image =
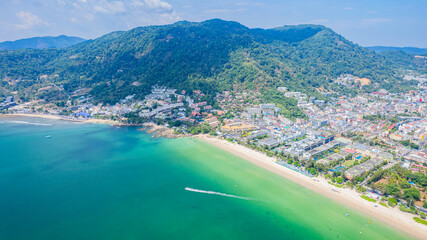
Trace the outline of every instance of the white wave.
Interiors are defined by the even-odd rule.
[[[38,123],[29,122],[23,121],[11,121],[10,123],[24,124],[29,125],[45,126],[52,126],[52,124]]]
[[[189,187],[185,187],[185,190],[188,191],[200,193],[202,193],[216,195],[227,197],[236,198],[246,200],[255,200],[250,198],[239,196],[228,194],[218,192],[195,189]]]

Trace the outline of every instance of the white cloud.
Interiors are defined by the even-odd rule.
[[[97,4],[99,5],[95,5],[94,9],[96,12],[107,13],[107,14],[114,13],[112,14],[118,13],[122,13],[127,12],[127,10],[125,4],[121,1],[114,1],[110,2],[106,1],[102,1]]]
[[[172,10],[172,5],[167,2],[160,0],[142,0],[144,1],[138,0],[133,0],[131,3],[132,6],[137,7],[145,7],[151,9],[171,10]]]
[[[180,20],[180,17],[174,12],[170,12],[172,13],[166,13],[160,14],[159,18],[159,22],[163,24],[165,24],[175,22]]]
[[[172,5],[164,1],[160,0],[145,0],[145,4],[148,8],[155,9],[161,9],[170,10],[172,9]]]
[[[16,13],[16,15],[19,19],[21,22],[20,24],[16,24],[15,27],[19,29],[25,29],[23,30],[29,29],[35,26],[45,25],[49,25],[49,24],[37,16],[29,12],[20,12]]]
[[[145,5],[146,4],[142,1],[136,0],[132,0],[131,5],[135,7],[141,7]]]
[[[21,36],[34,35],[50,35],[69,34],[77,35],[88,38],[93,38],[99,35],[118,30],[126,30],[140,26],[169,24],[181,20],[181,19],[170,3],[171,0],[25,0],[10,0],[9,5],[19,10],[9,12],[7,17],[0,18],[0,38],[7,33]],[[12,1],[21,2],[18,7]]]

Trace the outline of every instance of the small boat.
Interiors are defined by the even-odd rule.
[[[49,135],[47,136],[45,137],[47,138],[51,138],[51,136]]]
[[[154,140],[156,136],[154,135],[152,135],[152,137]]]

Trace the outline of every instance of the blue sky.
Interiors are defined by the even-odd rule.
[[[249,27],[256,27],[269,28],[285,25],[309,23],[324,25],[331,28],[348,39],[363,46],[381,45],[386,46],[411,46],[427,48],[427,1],[423,0],[279,0],[250,1],[242,0],[237,1],[227,0],[206,1],[202,0],[6,0],[1,2],[0,15],[0,41],[13,40],[37,36],[55,36],[63,34],[88,38],[95,38],[115,30],[127,30],[138,26],[167,24],[182,20],[199,21],[214,18],[237,21]]]

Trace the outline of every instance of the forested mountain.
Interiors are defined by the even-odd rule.
[[[141,98],[148,93],[152,85],[159,84],[183,90],[200,90],[213,96],[216,92],[231,89],[252,89],[267,94],[282,85],[293,91],[300,91],[316,96],[322,97],[315,88],[340,92],[356,92],[333,83],[333,79],[342,74],[350,74],[371,79],[373,83],[364,90],[371,91],[381,87],[391,90],[411,87],[408,83],[402,84],[401,69],[426,70],[425,64],[416,62],[411,55],[404,56],[405,61],[401,64],[395,55],[391,60],[385,55],[377,54],[368,49],[356,45],[326,27],[315,25],[286,26],[272,29],[250,29],[238,23],[215,19],[199,23],[179,22],[171,25],[140,27],[124,32],[114,32],[94,40],[89,40],[68,48],[39,50],[33,49],[0,51],[0,92],[4,93],[17,92],[18,97],[25,101],[35,98],[61,98],[79,89],[84,89],[97,101],[112,104],[132,93]],[[53,86],[50,90],[39,91],[42,87]]]
[[[366,47],[369,49],[378,53],[387,51],[391,51],[395,52],[400,51],[411,54],[421,55],[423,54],[427,54],[427,49],[425,48],[407,47],[391,47],[377,46],[373,46],[371,47]]]
[[[82,42],[86,40],[78,37],[71,37],[62,35],[57,37],[39,37],[24,39],[13,41],[0,42],[0,50],[6,50],[27,49],[29,48],[34,49],[57,48],[63,48],[68,47]]]

